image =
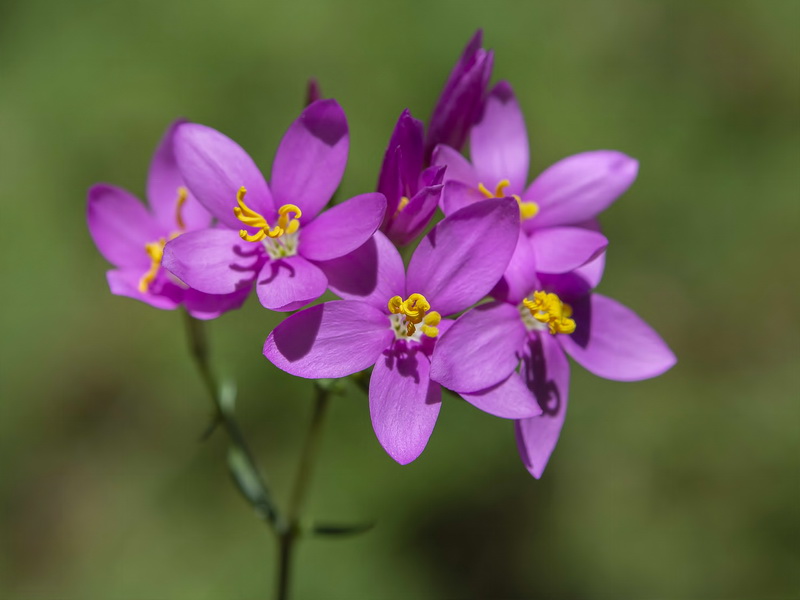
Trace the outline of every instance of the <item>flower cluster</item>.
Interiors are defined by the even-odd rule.
[[[273,365],[295,376],[313,379],[346,377],[369,369],[369,408],[376,436],[389,455],[403,465],[415,460],[425,448],[441,409],[443,388],[489,414],[514,421],[521,460],[535,477],[541,477],[564,423],[569,389],[569,357],[592,373],[611,380],[630,381],[657,376],[671,367],[676,359],[661,338],[631,310],[594,290],[602,279],[608,242],[595,218],[629,188],[637,176],[638,162],[619,152],[604,150],[575,154],[551,166],[528,184],[529,150],[525,122],[511,85],[503,80],[488,91],[494,53],[483,48],[480,31],[470,41],[448,79],[427,127],[407,110],[399,116],[384,155],[376,189],[331,205],[346,168],[350,140],[345,112],[334,99],[320,99],[316,85],[309,91],[309,103],[288,129],[277,150],[268,181],[248,154],[228,136],[204,125],[179,120],[170,126],[153,159],[147,185],[149,209],[123,189],[101,184],[89,189],[88,224],[99,251],[117,268],[107,273],[111,293],[133,297],[165,310],[182,305],[193,317],[207,319],[239,307],[253,289],[261,304],[272,311],[294,311],[268,335],[262,352]],[[406,264],[398,249],[418,241]],[[311,305],[327,291],[341,299]],[[438,209],[445,215],[431,229]],[[460,153],[469,141],[469,159]]]

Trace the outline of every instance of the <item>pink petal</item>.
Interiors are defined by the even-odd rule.
[[[308,378],[334,378],[343,377],[363,370],[375,363],[394,338],[394,334],[390,329],[387,315],[366,303],[354,301],[334,301],[314,306],[289,316],[270,333],[263,350],[265,356],[277,367],[293,375]]]
[[[380,232],[376,232],[372,238],[354,252],[334,260],[318,263],[328,277],[330,289],[344,299],[363,300],[388,314],[388,302],[392,297],[405,294],[405,268],[401,257],[395,246]]]
[[[214,319],[228,311],[240,308],[247,298],[251,289],[247,287],[230,294],[206,294],[190,288],[184,291],[183,303],[190,315],[195,318],[205,320]]]
[[[499,383],[485,390],[475,393],[460,393],[462,398],[480,410],[497,417],[511,419],[522,419],[541,415],[542,411],[534,396],[518,373],[513,372]]]
[[[107,279],[111,293],[115,295],[130,297],[160,309],[169,310],[175,309],[180,303],[185,291],[167,278],[159,274],[156,280],[152,283],[147,292],[142,293],[139,289],[139,283],[147,270],[133,268],[111,270],[107,272]]]
[[[488,97],[482,118],[470,131],[470,155],[479,179],[487,188],[492,189],[502,180],[510,180],[510,185],[506,191],[507,195],[518,194],[525,188],[529,164],[529,152],[527,132],[523,116],[510,84],[504,81],[497,84]]]
[[[599,256],[584,265],[566,273],[556,274],[539,273],[540,289],[554,292],[564,299],[569,302],[585,297],[599,284],[604,270],[606,253],[602,251]]]
[[[537,288],[539,283],[535,254],[529,238],[524,232],[520,232],[515,250],[502,278],[491,292],[493,297],[516,306]]]
[[[638,162],[625,154],[614,151],[602,150],[573,155],[554,164],[537,177],[523,195],[523,200],[536,202],[541,207],[536,217],[525,222],[526,231],[560,225],[574,225],[593,218],[607,208],[630,187],[638,173]]]
[[[327,289],[327,278],[320,268],[301,256],[292,256],[285,258],[268,261],[263,267],[257,278],[256,289],[258,297],[264,307],[277,311],[292,311],[300,308],[320,297]]]
[[[186,233],[168,242],[165,247],[161,265],[188,285],[201,292],[211,294],[228,294],[244,288],[248,289],[264,261],[264,251],[261,245],[243,241],[236,232],[225,229],[203,229]]]
[[[518,449],[523,463],[534,477],[540,478],[557,443],[566,415],[569,386],[569,364],[557,341],[549,333],[532,337],[530,351],[525,360],[522,375],[529,387],[536,397],[542,411],[541,416],[520,420],[515,424]]]
[[[178,166],[188,188],[205,208],[222,223],[238,231],[243,226],[232,211],[237,204],[237,194],[242,186],[246,188],[245,201],[248,207],[269,219],[275,214],[271,195],[263,176],[251,158],[236,142],[214,129],[194,123],[185,123],[178,127],[173,141]]]
[[[565,273],[580,267],[598,257],[605,249],[608,244],[607,238],[600,233],[576,227],[553,227],[533,232],[530,237],[530,243],[534,251],[537,271],[545,273]]]
[[[386,207],[386,199],[381,193],[367,193],[349,199],[325,211],[307,225],[303,225],[301,221],[299,253],[309,260],[324,261],[338,258],[359,248],[371,237],[382,223]]]
[[[145,249],[145,244],[156,241],[165,234],[145,207],[137,198],[125,190],[111,185],[99,184],[91,187],[88,194],[87,216],[89,231],[98,249],[109,262],[119,267],[142,267],[146,270],[151,261]]]
[[[676,362],[676,357],[658,334],[630,309],[610,298],[595,293],[591,295],[589,309],[580,313],[576,309],[574,317],[577,325],[575,334],[558,336],[559,341],[566,352],[578,363],[592,373],[603,378],[620,381],[635,381],[658,376],[672,367]],[[587,332],[582,336],[577,336],[580,327]]]
[[[272,187],[277,207],[286,204],[295,204],[301,209],[305,217],[310,219],[317,215],[329,201],[339,184],[345,169],[349,146],[348,127],[344,111],[334,99],[316,101],[308,106],[292,124],[283,138],[277,151],[272,170]]]
[[[440,145],[435,148],[432,158],[431,164],[446,167],[444,181],[458,181],[470,187],[477,189],[479,182],[478,176],[472,164],[459,152],[450,146],[444,145]]]
[[[445,334],[441,334],[436,344],[431,362],[431,379],[456,392],[474,392],[488,388],[500,382],[516,369],[527,332],[516,306],[503,303],[493,303],[478,306],[461,315]]]
[[[415,195],[411,198],[406,207],[392,218],[386,231],[387,235],[398,245],[407,245],[422,232],[433,217],[440,200],[443,186],[440,184],[424,187]]]
[[[422,122],[412,117],[410,112],[407,108],[400,115],[390,138],[380,171],[377,191],[385,195],[392,214],[397,210],[397,205],[402,195],[409,195],[416,192],[416,187],[407,191],[406,186],[415,185],[423,167],[423,150],[424,126]]]
[[[519,233],[519,209],[515,200],[506,198],[486,200],[461,209],[441,221],[420,243],[413,255],[409,264],[406,290],[408,294],[421,293],[426,297],[434,310],[445,316],[462,311],[483,298],[500,279],[513,254]]]
[[[441,201],[442,212],[448,216],[461,209],[487,199],[476,187],[456,181],[450,181],[445,184],[442,192]]]
[[[163,231],[172,233],[180,229],[177,219],[177,202],[180,187],[187,187],[179,171],[174,151],[174,137],[178,127],[187,121],[180,119],[171,124],[162,139],[151,161],[147,183],[147,197],[151,208]],[[192,195],[189,194],[180,211],[184,229],[189,230],[207,227],[211,221],[211,216]]]
[[[441,388],[429,380],[429,361],[423,353],[413,348],[403,351],[396,345],[377,360],[370,380],[369,395],[370,412],[375,433],[382,446],[393,459],[403,465],[410,463],[420,455],[426,446],[435,425],[441,405]]]

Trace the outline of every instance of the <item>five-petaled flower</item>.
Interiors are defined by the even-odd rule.
[[[526,187],[529,165],[529,145],[524,119],[510,84],[501,81],[493,89],[486,102],[482,117],[470,131],[470,163],[456,149],[442,144],[435,149],[432,162],[447,167],[441,205],[445,214],[477,201],[494,197],[513,197],[519,202],[523,229],[528,234],[550,227],[580,225],[591,221],[628,189],[638,174],[638,161],[620,152],[605,150],[585,152],[562,159],[544,171]]]
[[[536,269],[536,249],[529,238],[523,235],[513,258],[519,263],[505,272],[504,283],[495,288],[496,302],[481,305],[463,314],[438,341],[431,363],[431,378],[475,404],[493,400],[498,404],[480,407],[499,415],[498,407],[506,409],[516,404],[526,405],[532,393],[542,410],[541,416],[518,419],[515,424],[519,451],[524,464],[536,478],[540,477],[556,444],[565,418],[569,385],[569,367],[565,353],[593,374],[616,381],[636,381],[661,375],[675,364],[675,356],[656,332],[631,310],[608,297],[592,292],[601,279],[605,262],[605,252],[582,265],[580,257],[573,257],[575,269],[561,273],[542,273]],[[458,360],[452,358],[458,350]]]
[[[288,317],[267,338],[263,352],[271,362],[286,372],[305,378],[337,378],[356,373],[374,365],[369,387],[369,403],[373,426],[378,439],[389,455],[403,465],[417,458],[426,446],[439,412],[441,401],[441,387],[430,379],[430,358],[438,338],[453,322],[442,318],[461,312],[482,299],[502,275],[513,252],[519,226],[518,209],[511,199],[497,199],[464,208],[440,222],[421,242],[413,254],[406,273],[399,253],[387,238],[379,233],[359,251],[327,265],[331,288],[344,299],[314,306]],[[540,409],[531,396],[527,407],[519,407],[513,417],[522,418],[540,414]]]
[[[182,304],[193,317],[204,319],[213,318],[228,310],[239,308],[246,298],[246,293],[233,290],[225,294],[208,294],[190,288],[161,268],[163,252],[166,243],[190,232],[209,226],[212,218],[188,191],[175,163],[173,147],[176,129],[181,126],[182,121],[176,121],[167,130],[152,159],[147,182],[147,194],[149,209],[134,196],[122,188],[105,184],[94,185],[89,191],[87,213],[89,231],[102,255],[117,267],[106,274],[112,294],[131,297],[162,309],[173,309]]]
[[[188,233],[166,244],[163,263],[166,268],[194,288],[210,293],[227,293],[255,286],[261,304],[268,309],[286,311],[298,309],[322,295],[329,284],[319,263],[340,257],[360,247],[371,237],[383,220],[386,202],[380,193],[369,193],[354,197],[321,213],[340,183],[346,165],[349,143],[347,122],[343,110],[334,100],[318,100],[309,105],[290,127],[280,143],[274,160],[270,187],[248,154],[231,139],[209,127],[191,123],[179,126],[176,137],[176,152],[178,164],[190,190],[222,226]]]

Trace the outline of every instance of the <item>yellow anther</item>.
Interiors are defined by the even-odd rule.
[[[538,203],[531,201],[523,201],[519,195],[514,194],[510,196],[516,200],[520,208],[521,219],[525,220],[535,217],[539,210]],[[484,197],[488,199],[497,198],[509,197],[505,192],[506,188],[510,185],[509,179],[502,179],[497,185],[494,192],[491,192],[483,183],[479,183],[478,189]]]
[[[522,201],[519,197],[515,195],[514,197],[517,201],[519,205],[520,209],[521,219],[526,220],[532,218],[538,214],[539,208],[538,204],[532,201]]]
[[[401,314],[405,316],[406,335],[410,337],[416,332],[416,325],[423,323],[422,328],[422,332],[429,337],[435,337],[439,334],[436,326],[441,322],[441,317],[439,313],[435,311],[430,311],[431,305],[422,294],[413,293],[405,301],[399,296],[395,296],[390,299],[388,303],[388,308],[391,314]]]
[[[570,334],[574,332],[576,328],[576,324],[572,317],[572,307],[568,304],[562,302],[558,295],[541,291],[535,291],[533,295],[533,300],[528,299],[524,299],[523,303],[529,310],[532,316],[541,323],[547,324],[550,333],[554,335],[558,333],[566,334]]]
[[[272,228],[264,217],[247,206],[244,201],[246,193],[246,188],[242,186],[237,193],[237,205],[233,210],[236,217],[245,225],[260,229],[254,234],[250,234],[242,228],[239,233],[241,238],[246,241],[257,242],[269,237],[274,239],[286,234],[291,234],[298,231],[300,224],[298,220],[302,215],[301,211],[296,205],[288,204],[281,206],[278,212],[279,216],[277,225]]]
[[[179,230],[185,230],[185,223],[183,219],[182,213],[183,207],[188,197],[188,191],[184,186],[179,186],[177,191],[178,195],[176,205],[175,219]]]
[[[162,238],[155,242],[150,242],[145,245],[145,251],[151,259],[151,264],[148,270],[143,277],[139,280],[138,288],[141,293],[146,293],[152,283],[155,279],[158,273],[163,255],[164,247],[166,243],[166,239]]]
[[[422,331],[426,336],[433,338],[438,336],[439,330],[437,326],[441,320],[441,316],[437,311],[433,311],[425,315],[423,320]]]
[[[396,215],[403,211],[410,201],[408,197],[404,196],[402,196],[398,204],[395,214]]]

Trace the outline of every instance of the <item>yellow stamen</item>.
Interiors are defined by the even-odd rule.
[[[574,332],[576,328],[576,322],[571,318],[573,311],[570,305],[562,302],[558,295],[541,291],[535,291],[533,295],[533,300],[527,299],[522,300],[525,307],[529,309],[532,316],[541,323],[547,324],[550,333],[554,335],[558,333],[566,334],[570,334]]]
[[[435,311],[430,311],[431,305],[424,296],[417,293],[413,293],[405,301],[399,296],[395,296],[390,299],[388,303],[388,308],[391,314],[401,314],[405,316],[406,332],[406,336],[411,337],[416,331],[416,325],[423,323],[421,328],[423,333],[427,336],[432,338],[438,335],[439,331],[437,326],[441,320],[441,315]]]
[[[398,204],[395,214],[396,215],[403,211],[405,207],[409,204],[410,201],[408,197],[404,196],[402,196]]]
[[[175,219],[179,230],[185,230],[185,223],[183,219],[182,213],[183,207],[188,197],[188,191],[185,187],[181,186],[177,189],[178,195],[176,205]]]
[[[250,234],[244,229],[240,230],[240,236],[243,240],[253,242],[260,241],[267,237],[278,238],[286,234],[292,234],[298,231],[300,225],[299,220],[303,213],[296,205],[288,204],[281,206],[278,212],[279,216],[277,226],[271,227],[263,216],[253,210],[245,204],[244,200],[246,193],[246,187],[241,187],[237,193],[237,205],[233,210],[236,217],[245,225],[260,229],[254,234]]]
[[[163,255],[163,250],[166,243],[166,239],[162,238],[155,242],[145,244],[145,250],[151,259],[151,264],[149,269],[145,275],[139,280],[138,288],[141,293],[146,293],[152,283],[155,279],[158,273]]]
[[[488,199],[508,197],[505,191],[510,184],[509,179],[502,179],[497,185],[494,192],[491,192],[483,183],[479,183],[478,189],[483,196]],[[523,201],[519,195],[511,195],[517,202],[520,208],[521,219],[525,220],[535,217],[539,210],[538,203],[531,201]]]

